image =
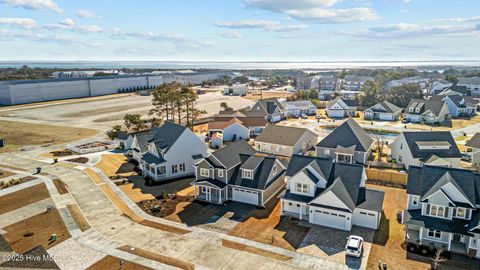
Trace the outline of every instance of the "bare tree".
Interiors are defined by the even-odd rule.
[[[437,250],[432,258],[431,257],[432,263],[432,268],[433,270],[437,270],[440,264],[443,262],[447,261],[447,258],[443,256],[444,250],[440,248],[441,249],[437,249]]]

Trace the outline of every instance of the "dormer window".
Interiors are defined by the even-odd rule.
[[[253,179],[253,172],[254,171],[250,170],[243,169],[242,172],[243,176],[242,174],[243,178],[248,179]]]
[[[277,173],[277,167],[275,164],[272,169],[272,175],[276,175]]]
[[[444,218],[446,215],[446,207],[444,206],[435,205],[431,205],[430,208],[430,215],[433,216],[440,217]]]
[[[409,112],[414,112],[414,108],[412,106],[410,109],[409,107]]]
[[[466,218],[466,210],[467,209],[463,208],[460,207],[456,209],[456,217],[461,218]]]
[[[296,186],[296,191],[300,193],[308,193],[308,184],[297,183]]]
[[[419,201],[419,196],[413,196],[412,199],[412,205],[418,205]]]
[[[209,169],[201,168],[200,169],[200,176],[203,177],[210,177],[210,171]]]
[[[218,169],[218,176],[220,177],[224,177],[224,170],[220,169]]]

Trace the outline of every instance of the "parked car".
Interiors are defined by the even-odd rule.
[[[308,116],[305,114],[301,114],[301,118],[304,119],[308,119]]]
[[[470,154],[468,153],[462,153],[462,157],[461,160],[467,162],[471,162],[472,160],[472,158]]]
[[[402,121],[402,123],[408,123],[411,121],[407,118],[403,118]]]
[[[364,241],[362,237],[354,235],[352,235],[347,238],[347,243],[345,249],[346,255],[350,256],[359,257],[361,256],[363,248],[363,243]]]
[[[321,115],[317,115],[314,117],[318,120],[321,119]]]

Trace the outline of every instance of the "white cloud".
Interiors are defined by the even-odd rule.
[[[26,28],[32,28],[36,27],[36,23],[33,19],[29,18],[0,18],[0,24],[3,25],[12,25],[21,27]]]
[[[243,37],[241,33],[236,31],[228,31],[224,32],[220,33],[220,34],[223,38],[236,39],[241,38]]]
[[[58,13],[63,13],[63,9],[60,8],[56,3],[51,0],[2,0],[2,2],[8,5],[15,7],[19,7],[31,10],[49,10]]]
[[[246,20],[230,22],[223,22],[221,21],[215,22],[215,25],[219,27],[235,29],[264,29],[265,31],[286,32],[290,32],[299,31],[307,28],[307,25],[284,25],[276,21],[264,20],[250,19],[252,20]]]
[[[81,18],[88,19],[96,18],[100,18],[102,17],[98,16],[92,12],[88,10],[82,9],[77,11],[76,15]]]
[[[480,16],[475,16],[477,17],[460,17],[454,18],[438,19],[432,20],[433,22],[444,23],[453,23],[470,22],[480,22]]]
[[[73,26],[75,25],[75,21],[73,19],[69,18],[65,18],[61,23],[60,21],[60,24],[69,26]]]
[[[258,8],[268,10],[274,12],[285,14],[294,19],[303,20],[319,23],[343,23],[376,20],[380,18],[373,9],[366,7],[362,7],[342,9],[336,9],[332,7],[341,0],[244,0],[245,4],[250,7]]]

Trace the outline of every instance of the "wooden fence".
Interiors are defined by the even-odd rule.
[[[395,184],[405,186],[407,185],[407,181],[408,175],[405,173],[398,172],[385,170],[381,170],[369,168],[366,171],[367,179],[369,180],[378,181],[387,184]]]

